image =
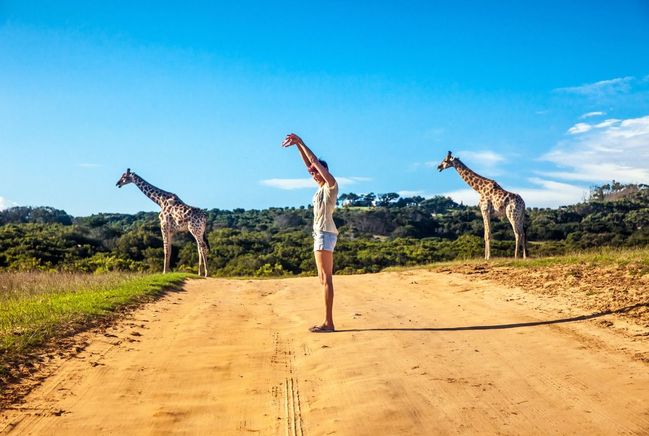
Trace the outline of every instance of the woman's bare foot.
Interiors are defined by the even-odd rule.
[[[336,331],[333,325],[329,326],[330,325],[321,324],[323,325],[317,325],[310,328],[309,329],[310,332],[315,333],[328,333]]]

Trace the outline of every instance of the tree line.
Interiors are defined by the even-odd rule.
[[[340,196],[339,201],[343,205],[333,215],[340,232],[335,259],[337,273],[377,272],[386,267],[417,265],[441,261],[483,256],[483,225],[479,209],[454,202],[451,198],[439,196],[427,199],[421,197],[403,198],[394,193],[376,195],[347,193]],[[98,272],[115,270],[157,272],[162,268],[163,249],[157,213],[118,214],[104,213],[83,217],[73,217],[61,210],[49,207],[15,207],[0,211],[0,270],[52,270]],[[211,275],[234,276],[274,276],[312,274],[316,271],[313,259],[311,234],[312,214],[311,206],[254,210],[208,210],[209,271]],[[528,251],[531,256],[551,255],[601,246],[646,246],[649,242],[649,188],[645,185],[622,185],[613,183],[592,189],[590,198],[582,203],[558,208],[528,208],[526,220]],[[198,262],[196,245],[188,233],[179,233],[174,240],[171,266],[180,271],[194,271]],[[506,220],[492,219],[492,256],[512,256],[514,243],[512,229]]]

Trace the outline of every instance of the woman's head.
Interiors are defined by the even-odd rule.
[[[308,168],[308,172],[312,175],[313,179],[320,185],[324,184],[325,180],[319,172],[315,165],[311,164]],[[327,162],[321,159],[318,159],[318,161],[322,167],[323,167],[328,170],[328,166]]]

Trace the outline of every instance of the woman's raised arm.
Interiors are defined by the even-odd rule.
[[[308,170],[315,169],[331,188],[336,185],[336,180],[326,167],[322,165],[317,157],[303,141],[300,137],[295,134],[291,133],[285,139],[282,143],[282,147],[289,147],[293,145],[296,145]]]

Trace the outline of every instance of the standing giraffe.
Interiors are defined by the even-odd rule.
[[[437,167],[440,172],[450,167],[454,167],[462,179],[481,195],[479,203],[484,225],[485,259],[490,259],[490,217],[492,213],[497,216],[506,215],[513,228],[515,239],[515,258],[518,258],[519,244],[522,248],[522,256],[526,259],[526,245],[524,229],[525,203],[519,195],[505,190],[496,182],[481,176],[470,169],[449,151],[446,157]]]
[[[175,194],[160,189],[152,185],[129,169],[121,177],[115,185],[120,188],[129,183],[134,183],[144,194],[161,207],[159,215],[164,247],[164,262],[163,273],[169,271],[172,237],[176,232],[188,230],[197,241],[199,259],[198,274],[201,275],[201,266],[205,277],[207,277],[207,257],[208,247],[205,236],[207,216],[204,210],[187,205]]]

